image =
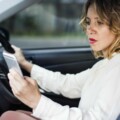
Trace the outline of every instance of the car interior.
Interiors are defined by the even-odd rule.
[[[59,71],[64,74],[69,73],[74,74],[84,70],[91,67],[96,61],[94,58],[94,57],[91,52],[91,49],[87,47],[82,47],[84,48],[66,48],[42,49],[24,49],[23,52],[27,60],[33,63],[34,64],[36,64],[50,70],[55,71]],[[9,81],[7,77],[8,69],[7,65],[6,64],[2,55],[3,50],[1,50],[0,59],[0,80],[1,84],[0,93],[3,101],[0,102],[0,113],[2,114],[4,111],[12,109],[13,110],[21,109],[26,110],[30,110],[30,108],[29,108],[22,103],[17,99],[14,96],[11,91],[11,89],[9,85]],[[73,107],[77,106],[80,99],[81,98],[75,99],[68,99],[61,95],[57,95],[53,93],[47,92],[43,90],[42,89],[42,94],[43,94],[47,96],[53,100],[63,105],[70,105],[71,107],[75,106]],[[26,71],[21,68],[24,75],[26,75],[31,76]]]
[[[26,44],[22,49],[26,59],[34,64],[36,64],[45,68],[49,70],[55,71],[59,71],[64,74],[71,73],[71,74],[75,74],[92,67],[99,59],[95,59],[90,47],[91,46],[86,45],[80,46],[79,45],[75,46],[71,46],[65,47],[67,46],[59,47],[33,47],[33,43],[29,48]],[[31,111],[31,109],[18,100],[13,94],[9,85],[9,81],[7,75],[9,71],[4,59],[2,53],[5,48],[5,47],[1,42],[0,51],[0,86],[1,84],[0,91],[0,115],[4,112],[8,110],[27,110]],[[40,4],[44,3],[45,4],[50,3],[46,0],[12,0],[10,3],[9,0],[1,0],[0,9],[1,13],[0,14],[0,35],[2,38],[0,36],[0,41],[3,39],[7,42],[11,44],[16,44],[16,42],[12,41],[11,38],[11,31],[8,27],[6,30],[6,27],[2,22],[11,16],[16,15],[21,11],[27,8],[32,5],[36,4]],[[61,95],[57,95],[51,92],[49,92],[45,91],[40,88],[42,94],[63,105],[68,105],[72,107],[77,107],[79,102],[80,98],[72,99],[67,98]],[[74,3],[75,5],[80,4],[86,2],[83,0],[62,0],[64,5],[69,5]],[[24,76],[30,76],[30,74],[25,71],[25,70],[21,68]],[[61,6],[59,2],[55,2],[55,0],[51,1],[55,3],[55,5]],[[59,17],[60,16],[64,17],[60,13]],[[17,46],[21,45],[18,42]],[[21,42],[22,37],[20,37],[21,39],[20,38]],[[8,45],[7,48],[9,49]]]

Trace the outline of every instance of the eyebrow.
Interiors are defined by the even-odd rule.
[[[96,17],[94,18],[97,20],[100,18]],[[86,19],[91,19],[88,17],[86,17]]]

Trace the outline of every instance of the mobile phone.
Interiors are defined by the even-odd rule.
[[[15,69],[23,78],[23,75],[20,67],[18,62],[17,61],[16,56],[15,58],[14,54],[9,53],[5,51],[3,51],[3,56],[8,67],[8,69],[14,68],[12,69]]]

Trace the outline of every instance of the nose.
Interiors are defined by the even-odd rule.
[[[95,25],[91,23],[91,24],[87,26],[87,32],[88,36],[89,34],[93,34],[96,33],[96,29]]]

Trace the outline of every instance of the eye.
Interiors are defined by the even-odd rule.
[[[85,20],[85,24],[88,25],[90,25],[90,21],[89,20]]]
[[[90,25],[90,22],[88,21],[86,21],[86,25]]]
[[[104,23],[100,21],[97,21],[98,26],[99,25],[103,25]]]

